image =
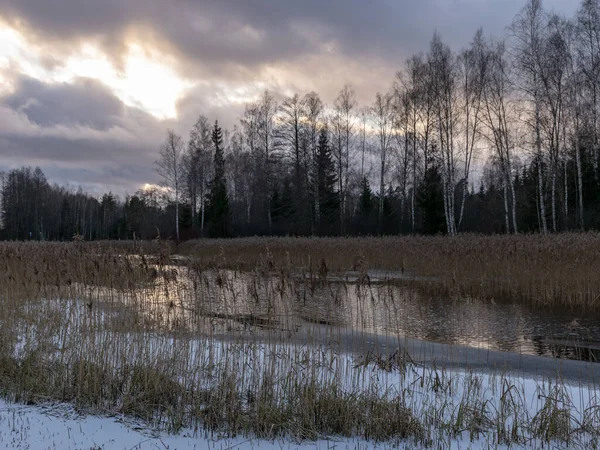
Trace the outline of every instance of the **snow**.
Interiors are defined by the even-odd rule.
[[[271,441],[242,438],[222,438],[215,436],[194,435],[193,431],[185,431],[177,435],[153,432],[134,422],[121,417],[80,416],[67,405],[30,406],[10,404],[0,400],[0,448],[20,450],[53,450],[57,449],[106,450],[182,449],[241,450],[263,449],[267,450],[324,449],[360,449],[365,450],[402,448],[402,444],[378,444],[355,439],[337,439],[298,443],[283,440]],[[467,441],[456,440],[450,441],[450,449],[470,449],[475,450],[489,447],[484,441],[471,443]],[[415,448],[410,443],[406,443],[404,448]],[[500,445],[499,449],[508,448]]]
[[[270,441],[242,438],[225,438],[197,435],[188,430],[176,435],[154,432],[133,421],[120,417],[81,416],[67,405],[30,406],[10,404],[0,399],[0,449],[42,450],[69,449],[116,449],[132,450],[153,449],[184,449],[247,450],[257,449],[274,450],[311,449],[346,449],[397,448],[396,445],[377,445],[364,441],[347,439],[299,443],[280,441]]]
[[[220,374],[230,372],[245,375],[240,381],[240,388],[259,384],[265,368],[269,367],[274,378],[284,378],[292,369],[298,379],[313,379],[323,384],[336,383],[347,392],[371,392],[391,398],[402,397],[406,405],[419,420],[427,417],[434,448],[467,449],[508,448],[496,445],[493,430],[486,430],[471,442],[468,432],[459,433],[458,437],[448,437],[447,430],[435,425],[455,423],[466,406],[483,411],[491,418],[506,417],[500,422],[505,430],[510,430],[515,419],[519,424],[531,423],[550,398],[556,398],[560,408],[567,410],[573,429],[584,423],[597,429],[600,424],[600,416],[588,416],[598,409],[598,387],[538,377],[525,377],[510,373],[480,373],[468,370],[446,369],[411,364],[388,371],[365,359],[365,355],[340,352],[326,345],[301,345],[277,341],[265,342],[222,340],[215,337],[178,341],[171,337],[154,333],[115,333],[105,329],[96,333],[93,341],[82,341],[77,318],[85,317],[78,302],[49,302],[44,314],[54,313],[64,321],[61,335],[50,337],[58,358],[65,352],[79,350],[93,358],[98,347],[112,353],[131,361],[168,361],[176,355],[192,367],[201,367],[207,370],[198,380],[188,379],[187,383],[199,384],[206,389],[212,389]],[[240,436],[234,438],[185,430],[175,435],[152,429],[146,424],[123,416],[83,415],[64,403],[33,406],[12,404],[0,399],[0,449],[221,449],[241,450],[258,449],[372,449],[403,448],[396,443],[378,444],[358,439],[340,438],[299,443],[288,440],[268,441]],[[49,340],[36,326],[28,326],[22,330],[15,346],[15,358],[23,357],[36,342]],[[551,442],[550,448],[585,448],[594,444],[593,437],[582,433],[574,443]],[[99,316],[98,321],[111,320],[110,311]],[[542,447],[542,442],[529,441],[528,448]],[[131,344],[121,348],[116,343],[124,340]],[[414,443],[407,441],[404,448],[415,448]],[[502,401],[508,396],[512,398],[511,402]],[[510,448],[521,448],[513,443]]]
[[[268,449],[365,449],[416,448],[412,442],[380,444],[357,439],[342,438],[299,443],[288,440],[267,441],[240,436],[233,438],[216,435],[207,435],[202,431],[185,430],[175,435],[152,429],[140,421],[118,415],[110,416],[83,415],[66,404],[51,404],[36,406],[13,404],[0,399],[0,449],[94,449],[229,449],[233,450]],[[404,374],[397,371],[387,372],[371,364],[364,368],[360,377],[362,382],[372,386],[373,380],[377,380],[376,385],[388,394],[395,389],[405,389],[410,406],[417,415],[438,411],[448,419],[448,415],[455,414],[462,400],[470,404],[474,401],[489,402],[491,408],[500,409],[500,396],[504,394],[503,386],[513,386],[522,412],[531,419],[544,404],[544,396],[557,386],[565,392],[568,400],[565,405],[571,410],[571,416],[575,421],[582,420],[583,411],[592,404],[596,405],[596,392],[593,388],[581,385],[558,384],[551,380],[514,378],[507,374],[489,375],[457,370],[440,372],[442,380],[438,392],[433,392],[419,386],[420,378],[434,379],[433,369],[411,368]],[[434,431],[433,435],[443,444],[440,448],[460,449],[509,448],[503,445],[495,445],[488,434],[483,434],[472,443],[467,432],[463,432],[458,438],[445,438]],[[355,356],[344,354],[337,357],[347,366],[355,365]],[[552,443],[551,448],[573,448],[563,443]],[[528,448],[540,447],[542,442],[530,442]],[[223,351],[222,342],[216,348]],[[522,448],[513,444],[510,448]],[[349,385],[357,383],[355,378]]]
[[[284,440],[270,441],[240,437],[230,438],[215,436],[206,436],[187,430],[175,435],[155,432],[134,421],[121,417],[81,416],[68,405],[56,405],[30,406],[10,404],[0,399],[0,449],[29,450],[53,450],[57,449],[72,450],[148,450],[152,449],[173,450],[177,449],[246,450],[262,449],[267,450],[299,450],[304,449],[327,450],[331,449],[340,450],[349,449],[366,450],[406,448],[417,448],[409,442],[402,444],[379,444],[357,439],[336,439],[297,443]],[[533,442],[527,447],[516,445],[490,445],[484,438],[471,443],[467,435],[460,439],[447,440],[441,448],[461,450],[533,448],[541,447],[541,443]],[[555,444],[550,448],[571,448],[566,445]]]

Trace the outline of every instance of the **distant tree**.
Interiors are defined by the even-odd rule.
[[[206,206],[205,202],[208,186],[212,177],[212,150],[211,127],[206,116],[200,116],[197,120],[190,132],[187,152],[184,156],[183,161],[184,163],[186,196],[192,210],[192,216],[194,224],[198,224],[202,234],[204,230]],[[198,205],[200,210],[198,214]]]
[[[370,215],[373,209],[373,196],[368,179],[364,176],[361,185],[361,192],[359,200],[359,206],[358,213],[360,216],[367,217]]]
[[[183,162],[184,143],[181,137],[169,129],[166,139],[161,148],[159,153],[160,157],[155,163],[155,170],[162,178],[163,185],[171,191],[174,196],[175,210],[175,228],[177,241],[179,241],[179,207],[185,173]]]
[[[60,227],[59,234],[61,240],[70,240],[73,236],[75,230],[71,218],[71,208],[70,203],[67,197],[64,197],[62,203],[60,211]]]
[[[282,189],[275,189],[271,201],[271,212],[273,223],[273,233],[277,235],[288,235],[286,234],[297,235],[301,231],[294,219],[296,213],[295,208],[294,195],[291,181],[288,176],[284,181]]]
[[[313,91],[307,94],[304,98],[305,110],[306,117],[304,146],[303,144],[306,184],[308,187],[308,193],[312,207],[311,209],[312,217],[311,225],[314,232],[320,216],[317,192],[318,178],[316,174],[316,158],[319,134],[324,122],[324,105],[318,94]]]
[[[397,200],[397,196],[394,190],[391,185],[386,189],[385,196],[383,202],[383,211],[382,216],[383,220],[382,227],[380,232],[387,235],[393,234],[397,234],[398,227],[396,221],[397,223],[397,215],[396,210],[394,205]]]
[[[210,233],[211,237],[226,237],[230,235],[230,209],[225,176],[225,162],[224,153],[223,132],[216,120],[212,133],[212,141],[214,149],[214,176],[211,183],[208,201],[208,207],[210,222]]]
[[[417,191],[417,205],[421,211],[422,223],[422,231],[426,234],[435,234],[443,232],[446,227],[445,221],[443,192],[444,186],[441,173],[437,164],[430,164]]]
[[[535,157],[539,162],[544,160],[542,136],[543,119],[542,115],[543,87],[541,70],[543,57],[543,34],[545,30],[545,22],[546,14],[543,9],[541,0],[528,0],[526,4],[521,11],[515,18],[510,28],[512,35],[512,51],[515,69],[518,76],[514,81],[530,104],[528,112],[529,118],[523,122],[529,126],[533,136]],[[540,229],[545,235],[548,231],[546,216],[546,206],[544,183],[543,164],[538,164],[538,202],[540,214]]]
[[[111,232],[115,221],[115,215],[117,208],[116,200],[112,192],[103,195],[100,205],[101,209],[102,219],[102,239],[109,239],[113,237]],[[67,236],[63,236],[63,239],[67,238]]]
[[[383,203],[385,195],[385,178],[388,168],[388,155],[392,138],[393,124],[393,97],[390,93],[382,94],[378,92],[374,103],[372,107],[372,111],[379,144],[380,170],[379,209],[379,225],[381,228],[383,221]]]
[[[193,228],[194,223],[193,218],[192,209],[190,205],[186,204],[180,208],[180,220],[179,218],[180,225],[180,229],[182,236],[183,234],[183,239],[189,239],[194,237]]]
[[[134,195],[127,199],[125,205],[126,216],[127,214],[128,237],[132,239],[134,235],[139,239],[143,237],[143,225],[145,221],[146,211],[146,205],[144,199],[137,195]]]
[[[308,156],[305,150],[306,146],[306,112],[304,99],[297,94],[294,95],[284,100],[279,108],[278,121],[278,125],[276,131],[277,143],[285,156],[286,160],[290,162],[293,175],[292,182],[293,182],[295,207],[297,214],[294,220],[296,225],[305,232],[309,232],[310,226],[310,212],[307,195],[308,186],[305,171],[308,165],[304,160]]]
[[[366,234],[372,232],[372,220],[374,208],[374,197],[368,180],[366,176],[363,176],[361,183],[361,188],[360,195],[358,199],[358,206],[354,222],[355,222],[355,230],[360,234]]]
[[[331,149],[329,143],[328,130],[325,126],[320,132],[317,151],[318,198],[320,215],[319,232],[326,235],[337,234],[338,230],[340,201],[339,194],[336,190],[337,181],[336,168],[332,158]]]
[[[357,104],[354,90],[351,85],[345,84],[334,101],[334,112],[332,120],[333,136],[334,134],[333,154],[337,167],[337,178],[340,203],[340,229],[343,234],[344,226],[346,215],[346,205],[347,201],[351,154],[351,149],[353,144],[354,124],[354,110]]]

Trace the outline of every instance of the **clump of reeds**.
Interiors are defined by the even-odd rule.
[[[275,438],[315,439],[333,436],[359,437],[376,441],[406,441],[418,447],[439,445],[454,438],[487,439],[492,443],[522,443],[535,439],[545,442],[563,441],[566,432],[570,443],[587,443],[598,434],[593,407],[577,418],[564,390],[541,391],[545,398],[533,410],[512,381],[499,381],[505,388],[496,403],[488,400],[490,388],[476,374],[462,374],[416,364],[406,351],[368,352],[360,359],[341,353],[332,328],[327,329],[331,340],[312,346],[289,340],[301,322],[309,336],[318,334],[342,313],[357,328],[368,328],[383,314],[400,314],[386,284],[376,287],[365,278],[353,285],[328,282],[330,275],[343,266],[332,254],[319,256],[269,244],[267,253],[257,248],[252,267],[229,246],[212,247],[212,255],[187,261],[177,267],[170,266],[169,252],[161,248],[149,255],[124,255],[120,249],[77,243],[63,244],[10,243],[0,245],[0,325],[0,396],[27,403],[65,401],[89,412],[132,414],[155,426],[174,430],[189,427],[208,432]],[[360,249],[362,265],[375,265],[375,255],[366,247],[375,243],[368,240]],[[352,303],[348,299],[347,290],[353,289]],[[356,340],[368,339],[357,331]],[[369,275],[364,267],[355,272]],[[391,342],[398,338],[389,330]]]
[[[331,274],[372,269],[383,269],[391,272],[396,282],[410,285],[431,294],[466,296],[512,302],[523,302],[540,306],[582,308],[595,311],[600,305],[600,233],[567,233],[550,235],[485,236],[473,235],[427,237],[423,236],[348,238],[255,238],[189,241],[178,245],[177,252],[194,257],[205,263],[218,264],[223,267],[249,269],[266,259],[275,267],[291,266],[299,272],[316,272],[322,262]]]

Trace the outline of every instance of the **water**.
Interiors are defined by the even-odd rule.
[[[314,300],[322,299],[331,301],[331,290],[348,294],[339,302],[342,306],[338,310],[345,326],[378,333],[387,332],[401,336],[436,342],[470,347],[551,357],[600,362],[600,318],[596,315],[583,315],[569,310],[555,311],[519,304],[501,304],[491,301],[468,299],[430,298],[404,288],[385,283],[359,288],[355,285],[346,290],[336,290],[337,282],[318,290]],[[365,296],[371,298],[371,307],[365,304]]]
[[[377,272],[369,273],[369,281],[354,272],[326,278],[263,272],[238,272],[227,270],[193,270],[183,266],[168,266],[159,273],[154,283],[141,289],[129,299],[147,319],[160,327],[170,329],[184,329],[190,332],[226,333],[259,329],[277,329],[293,334],[301,327],[315,323],[331,326],[477,348],[596,362],[600,361],[600,317],[580,314],[572,311],[550,311],[529,306],[471,299],[429,298],[389,280],[393,278],[416,278],[412,275]]]

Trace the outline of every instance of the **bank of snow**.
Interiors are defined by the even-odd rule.
[[[270,441],[239,435],[235,437],[184,429],[175,435],[152,428],[141,421],[120,415],[102,416],[81,414],[70,405],[62,404],[22,405],[0,400],[0,449],[132,449],[279,449],[368,449],[417,448],[452,449],[565,448],[598,448],[598,394],[594,387],[564,383],[556,380],[513,377],[507,374],[485,374],[466,371],[445,371],[409,365],[403,369],[386,365],[387,359],[365,360],[344,354],[336,356],[348,366],[362,369],[359,378],[346,379],[345,385],[366,384],[370,389],[377,388],[383,396],[403,391],[406,404],[424,426],[426,435],[417,442],[410,440],[385,443],[375,443],[363,439],[328,436],[316,441],[295,442],[292,437]],[[228,346],[216,345],[219,351]]]
[[[170,449],[251,450],[255,449],[274,450],[309,449],[360,449],[364,450],[377,449],[416,448],[414,444],[405,443],[381,444],[354,439],[334,439],[300,443],[283,440],[270,441],[240,437],[234,438],[221,438],[217,436],[206,436],[188,431],[175,435],[156,432],[146,428],[140,423],[120,417],[81,416],[68,405],[54,405],[30,406],[10,404],[0,400],[0,449],[31,450],[61,449],[68,450],[114,450]],[[467,449],[509,448],[505,445],[492,445],[483,438],[472,443],[467,436],[460,439],[454,439],[432,446],[436,448]],[[537,448],[540,442],[533,442],[523,447]],[[553,448],[570,448],[566,445],[556,444]],[[510,448],[522,448],[512,444]]]

